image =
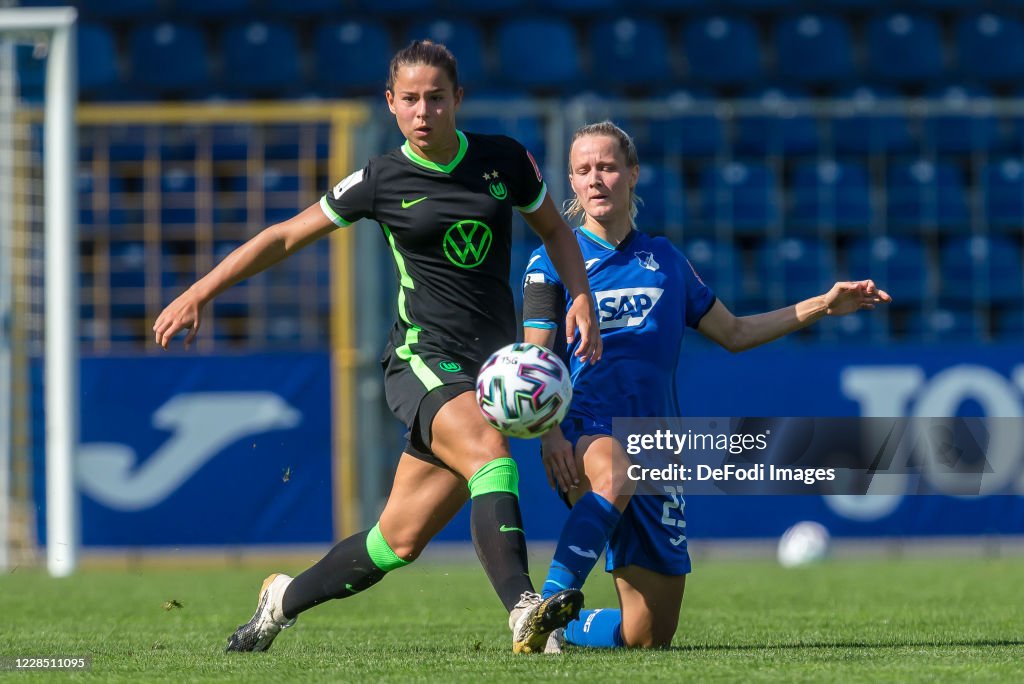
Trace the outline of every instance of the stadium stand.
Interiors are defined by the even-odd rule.
[[[868,271],[900,293],[900,309],[867,322],[873,339],[925,339],[938,328],[978,339],[1020,339],[1024,325],[1013,307],[1024,300],[1020,238],[1024,220],[1024,116],[999,107],[1024,93],[1024,4],[920,0],[895,5],[878,0],[726,0],[556,0],[495,0],[485,3],[462,0],[81,0],[77,63],[83,101],[366,96],[380,99],[386,63],[395,48],[421,36],[449,44],[459,58],[461,78],[472,99],[495,102],[489,113],[474,114],[471,130],[515,135],[544,163],[551,121],[502,111],[502,104],[536,96],[569,102],[581,92],[595,93],[618,106],[616,120],[634,135],[644,167],[638,192],[645,200],[640,224],[686,245],[696,266],[715,286],[748,304],[774,258],[785,295],[805,296],[817,272],[802,272],[785,257],[796,252],[856,277]],[[142,126],[109,127],[99,134],[83,128],[79,190],[84,259],[110,261],[110,284],[123,292],[109,296],[112,310],[139,316],[139,276],[141,227],[152,219],[180,231],[202,218],[193,205],[197,184],[211,183],[213,202],[204,219],[231,232],[217,238],[222,247],[244,238],[250,221],[281,220],[309,192],[286,162],[299,156],[298,133],[291,129],[256,134],[244,125],[212,126],[204,139],[186,130],[154,141]],[[42,54],[38,46],[18,49],[21,94],[34,102],[42,97]],[[267,335],[282,340],[301,338],[302,317],[282,316],[282,323]],[[803,104],[819,96],[843,103],[831,118],[811,113]],[[181,278],[180,262],[199,258],[179,246],[166,259],[173,284]],[[228,305],[224,318],[243,318],[257,297],[244,294]],[[129,338],[136,326],[110,321],[84,328]],[[202,181],[193,162],[207,153],[213,174]],[[893,107],[895,99],[929,97],[928,104]],[[239,339],[234,325],[219,321],[218,336]],[[624,109],[625,97],[645,99],[648,109]],[[258,205],[238,196],[255,188],[264,191]],[[736,99],[763,107],[760,114],[732,106]],[[161,203],[147,206],[144,196],[158,185]],[[242,168],[255,154],[262,161],[254,176]],[[327,139],[318,137],[314,157],[326,157]],[[89,272],[90,288],[103,287],[101,272]],[[20,5],[49,6],[48,0],[24,0]],[[99,316],[103,308],[87,303],[83,310]],[[939,295],[945,308],[923,306]]]
[[[777,55],[779,74],[782,78],[807,85],[836,83],[845,81],[853,75],[853,49],[847,24],[834,16],[806,14],[783,20],[776,25],[774,39]]]

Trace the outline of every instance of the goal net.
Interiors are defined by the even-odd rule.
[[[52,576],[71,574],[77,561],[78,537],[77,499],[72,455],[77,441],[77,237],[74,220],[76,203],[74,161],[77,149],[73,119],[76,88],[73,58],[75,10],[71,8],[0,8],[0,569],[34,561],[38,544],[36,505],[32,490],[42,488],[44,482],[33,482],[33,454],[45,449],[45,542],[47,566]],[[36,89],[40,96],[37,102],[22,96]]]

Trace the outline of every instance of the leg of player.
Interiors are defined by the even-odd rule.
[[[570,588],[580,589],[597,561],[631,497],[635,487],[626,475],[629,462],[621,444],[609,435],[587,435],[578,439],[575,450],[578,471],[584,475],[575,489],[570,490],[571,511],[561,533],[542,593],[546,597],[558,591]]]
[[[685,587],[686,575],[665,575],[632,564],[613,572],[621,609],[600,609],[583,611],[578,620],[572,622],[564,631],[565,642],[582,647],[601,648],[629,647],[638,648],[664,648],[670,645],[677,627]]]
[[[543,649],[550,632],[567,624],[581,610],[583,597],[579,591],[564,591],[543,600],[535,593],[529,576],[526,544],[518,496],[518,469],[509,452],[507,440],[484,421],[472,392],[464,392],[443,405],[432,422],[431,449],[443,461],[467,480],[472,503],[471,532],[478,557],[500,599],[510,614],[510,626],[513,630],[513,651],[518,652],[537,652]]]
[[[328,600],[349,597],[376,584],[391,570],[407,565],[418,557],[430,539],[446,525],[464,504],[468,497],[465,481],[447,469],[427,463],[404,453],[399,462],[390,496],[378,524],[343,540],[333,547],[323,559],[293,579],[283,574],[272,574],[263,584],[256,613],[248,623],[239,627],[229,640],[227,651],[266,651],[280,630],[293,624],[298,614]]]

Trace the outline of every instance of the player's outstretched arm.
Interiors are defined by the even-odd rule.
[[[891,298],[888,293],[879,289],[872,280],[838,282],[826,293],[803,301],[789,307],[751,316],[736,317],[720,301],[716,301],[712,308],[701,320],[698,326],[700,332],[732,352],[744,351],[774,340],[807,326],[827,315],[834,316],[846,315],[857,311],[874,309],[877,304],[890,302]]]
[[[603,350],[595,307],[581,253],[572,232],[548,196],[536,211],[523,215],[527,222],[543,241],[550,259],[572,300],[572,304],[566,315],[566,331],[567,343],[571,343],[577,331],[580,335],[580,343],[575,353],[581,360],[593,363],[600,359]]]
[[[189,329],[183,344],[187,350],[195,338],[200,326],[202,309],[211,300],[230,286],[270,267],[304,246],[330,232],[335,226],[324,214],[319,204],[314,204],[289,220],[268,227],[233,251],[212,270],[166,307],[157,318],[153,326],[156,343],[166,350],[171,339],[182,330]]]

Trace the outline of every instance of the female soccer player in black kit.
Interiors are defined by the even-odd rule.
[[[472,500],[471,526],[478,557],[510,615],[514,652],[542,651],[549,632],[566,624],[581,609],[582,595],[573,589],[543,600],[532,590],[518,499],[518,473],[506,439],[485,422],[475,402],[474,383],[479,366],[494,350],[516,340],[517,324],[509,280],[512,209],[518,209],[543,241],[574,301],[566,317],[567,337],[580,336],[579,358],[593,362],[601,357],[601,344],[585,270],[576,240],[549,197],[541,175],[530,154],[514,139],[465,133],[455,127],[455,113],[462,99],[454,56],[442,45],[418,40],[396,54],[391,62],[385,97],[407,142],[397,149],[375,158],[332,188],[321,200],[285,222],[268,227],[232,253],[161,312],[154,325],[155,339],[165,349],[174,335],[187,328],[186,348],[198,332],[203,307],[226,288],[267,268],[328,233],[365,217],[377,220],[392,252],[399,281],[398,314],[382,362],[388,406],[410,430],[388,501],[376,525],[335,545],[322,560],[294,578],[274,573],[262,583],[256,615],[230,637],[227,651],[266,651],[281,629],[291,625],[299,613],[333,598],[345,598],[376,584],[387,572],[412,562],[467,501]]]

